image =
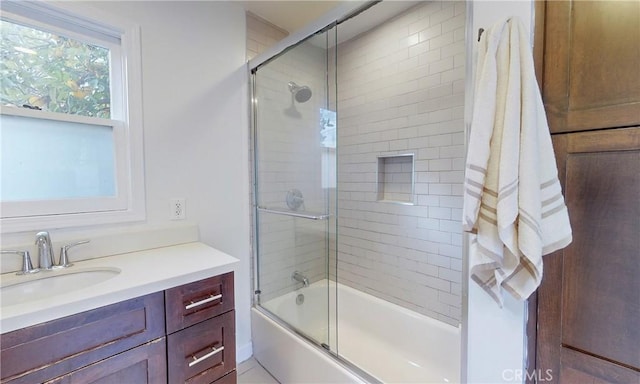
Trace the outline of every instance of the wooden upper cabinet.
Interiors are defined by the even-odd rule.
[[[552,377],[548,384],[603,383],[627,384],[640,382],[640,328],[638,324],[640,317],[640,210],[640,127],[626,128],[553,135],[554,148],[573,231],[573,242],[565,248],[545,257],[543,280],[538,292],[536,368],[541,372],[549,372]]]
[[[537,59],[543,52],[542,66],[538,68],[538,76],[541,81],[543,97],[551,132],[556,133],[640,125],[640,1],[550,1],[539,3],[536,9],[536,43]]]

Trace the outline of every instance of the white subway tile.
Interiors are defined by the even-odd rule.
[[[464,132],[460,132],[452,134],[452,145],[463,145],[464,143],[465,137]]]
[[[422,17],[408,25],[408,32],[411,34],[421,31],[429,27],[430,26],[429,22],[429,18],[427,17],[422,16]]]
[[[429,41],[424,41],[417,44],[413,45],[409,47],[408,54],[410,59],[417,59],[419,55],[423,54],[429,51]],[[419,59],[416,63],[417,65],[421,65],[419,61]]]
[[[439,228],[441,231],[445,231],[451,233],[457,234],[461,234],[462,232],[462,225],[460,221],[456,220],[440,220],[439,223]]]
[[[451,259],[449,257],[431,253],[427,255],[427,259],[429,264],[441,268],[449,268],[451,263]]]
[[[442,23],[454,17],[455,11],[454,7],[444,7],[441,11],[431,14],[429,18],[431,26],[432,25],[434,25]]]
[[[430,44],[430,50],[434,50],[438,48],[446,46],[453,43],[454,39],[454,33],[452,30],[451,32],[443,33],[442,35],[429,40]]]
[[[464,40],[459,42],[455,42],[447,45],[440,48],[441,55],[442,59],[451,57],[462,54],[463,59],[466,47]],[[464,64],[464,59],[461,63]]]
[[[418,218],[418,226],[419,228],[432,229],[439,229],[439,220],[438,220],[434,218]],[[436,247],[436,251],[437,253],[437,249]]]
[[[419,34],[419,41],[421,42],[425,42],[430,40],[441,35],[442,33],[442,25],[438,24],[425,29],[420,31]]]
[[[443,293],[442,291],[438,293],[440,302],[448,304],[454,306],[461,306],[461,299],[459,295],[454,295],[450,293],[444,292]]]
[[[458,259],[462,259],[462,248],[459,246],[441,244],[439,250],[440,254],[448,256],[454,258]]]
[[[462,234],[460,234],[452,233],[452,243],[450,244],[457,246],[462,246]]]
[[[464,145],[453,145],[451,146],[444,146],[440,148],[440,157],[443,158],[463,158],[465,155],[465,149]]]
[[[441,200],[441,206],[444,207],[454,208],[461,209],[463,204],[462,197],[458,196],[451,196],[451,193],[448,194],[448,196],[442,196],[440,200]],[[452,212],[453,215],[456,212]],[[450,186],[451,187],[451,184],[447,184]],[[450,188],[449,188],[450,191],[452,189]]]
[[[452,159],[437,159],[433,160],[429,160],[429,171],[447,171],[452,170]]]
[[[442,231],[434,230],[428,230],[426,233],[426,239],[433,242],[439,243],[450,244],[451,242],[451,233]]]
[[[421,66],[429,65],[431,63],[439,61],[441,58],[441,54],[439,49],[435,50],[431,47],[429,48],[431,49],[423,53],[418,54],[418,65]],[[424,85],[420,85],[421,89],[425,87]],[[440,84],[439,80],[436,84]],[[428,74],[431,75],[431,73]]]
[[[445,109],[443,110],[439,110],[431,112],[429,112],[429,123],[436,123],[440,122],[451,121],[453,117],[453,113],[451,109]]]
[[[418,205],[430,207],[439,207],[440,205],[440,196],[434,195],[419,195],[418,198]]]
[[[454,68],[464,68],[466,64],[466,57],[465,53],[459,53],[454,56]]]
[[[462,271],[462,259],[451,259],[451,269],[454,271],[458,271],[458,272]]]
[[[451,281],[449,282],[461,284],[462,277],[460,271],[457,271],[450,269],[448,265],[446,268],[439,268],[439,277],[444,280]]]
[[[451,193],[451,184],[447,184],[431,183],[429,186],[428,193],[431,195],[437,195],[441,196],[440,198],[440,202],[441,206],[445,206],[443,204],[443,200],[447,198]]]
[[[418,155],[419,159],[424,160],[440,159],[440,148],[438,147],[429,147],[431,148],[427,148],[419,149]],[[433,170],[431,169],[425,169],[428,170]]]
[[[439,11],[443,8],[443,3],[445,2],[437,1],[433,2],[424,3],[426,4],[424,6],[420,8],[420,13],[423,17],[427,17]]]
[[[460,14],[443,22],[442,23],[442,32],[445,33],[454,30],[458,28],[464,27],[466,18],[466,14]]]
[[[446,82],[452,82],[458,80],[464,80],[465,76],[465,67],[457,67],[450,70],[442,72],[441,75],[441,80],[443,83]]]
[[[441,279],[436,277],[428,276],[426,283],[426,285],[443,292],[439,292],[439,295],[446,292],[450,292],[451,286],[451,282],[446,280]],[[452,304],[450,303],[446,302],[448,303],[446,304]],[[458,301],[460,301],[459,298]]]
[[[418,84],[421,89],[427,89],[431,87],[439,85],[443,83],[441,79],[442,79],[441,74],[433,74],[435,75],[430,75],[419,79]],[[439,60],[439,55],[438,56],[435,60]]]
[[[438,267],[436,266],[423,263],[419,263],[417,269],[415,271],[425,276],[420,276],[421,279],[423,283],[424,284],[431,287],[435,288],[437,288],[432,285],[427,284],[428,281],[430,281],[429,277],[434,277],[438,276]]]
[[[452,159],[452,170],[464,170],[465,164],[465,162],[463,158]]]
[[[451,208],[439,207],[429,207],[429,218],[438,219],[443,219],[450,220],[451,218]]]

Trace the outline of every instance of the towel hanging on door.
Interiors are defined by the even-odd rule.
[[[542,279],[542,256],[567,246],[573,240],[568,215],[557,174],[556,162],[541,96],[536,81],[530,45],[521,21],[514,17],[495,24],[485,31],[479,44],[473,113],[465,174],[463,221],[464,230],[472,233],[469,248],[471,277],[502,306],[504,289],[517,299],[523,300],[536,290]]]

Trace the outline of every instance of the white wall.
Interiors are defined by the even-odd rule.
[[[525,353],[525,307],[524,303],[516,301],[506,294],[502,310],[475,282],[469,280],[468,301],[467,360],[467,383],[511,383],[522,382]],[[473,20],[472,33],[474,37],[474,60],[476,56],[477,34],[479,28],[487,28],[503,18],[515,15],[521,19],[528,30],[532,29],[532,2],[528,0],[524,1],[473,1]],[[475,59],[473,69],[475,73]]]
[[[83,6],[96,8],[139,25],[141,29],[145,172],[147,219],[143,225],[173,224],[169,220],[169,199],[186,198],[186,219],[199,224],[201,241],[240,259],[241,263],[235,272],[237,343],[239,361],[251,355],[249,271],[250,243],[248,157],[248,118],[247,79],[245,63],[245,13],[241,6],[232,2],[123,2],[84,2]],[[77,229],[52,231],[52,237],[61,236],[71,237]],[[32,234],[3,235],[2,241],[8,243]],[[95,234],[118,227],[125,229],[130,225],[95,227]],[[87,228],[82,228],[85,237]]]

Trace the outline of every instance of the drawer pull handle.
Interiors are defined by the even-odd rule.
[[[214,296],[212,295],[209,297],[205,299],[196,302],[192,302],[188,305],[185,306],[185,310],[188,310],[193,308],[207,303],[222,298],[222,294],[219,294]]]
[[[199,358],[196,358],[196,355],[192,356],[193,360],[188,364],[189,368],[201,362],[210,357],[211,357],[224,350],[224,346],[220,346],[222,347],[216,349],[215,347],[212,347],[212,351],[203,356]]]

